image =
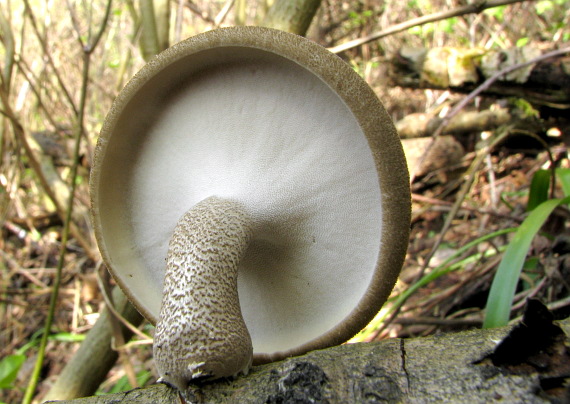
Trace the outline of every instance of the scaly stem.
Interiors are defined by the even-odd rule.
[[[252,233],[251,221],[244,207],[238,203],[211,196],[197,204],[178,221],[169,245],[161,311],[156,330],[153,351],[156,364],[162,381],[176,387],[184,394],[189,382],[194,379],[212,379],[231,376],[248,371],[252,360],[252,345],[250,336],[242,316],[237,289],[237,273],[239,264],[246,252]]]

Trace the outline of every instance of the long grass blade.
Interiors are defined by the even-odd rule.
[[[529,195],[527,205],[527,211],[531,211],[533,210],[542,203],[548,200],[548,193],[550,185],[551,177],[551,170],[538,170],[533,176],[530,187]]]
[[[536,207],[523,222],[518,229],[507,249],[493,280],[486,307],[483,328],[492,328],[507,325],[516,288],[525,259],[533,239],[549,216],[556,207],[562,204],[566,204],[570,202],[570,197],[562,199],[552,199],[544,202]]]
[[[376,333],[380,329],[387,318],[401,308],[409,298],[421,288],[427,285],[437,279],[449,273],[462,268],[470,261],[474,261],[485,257],[489,257],[495,254],[495,250],[490,250],[470,256],[458,262],[453,262],[468,251],[479,244],[491,239],[516,231],[516,228],[506,228],[480,237],[468,243],[460,248],[443,262],[428,273],[397,296],[389,299],[390,305],[386,305],[364,330],[361,331],[352,341],[354,342],[367,340],[371,335]]]

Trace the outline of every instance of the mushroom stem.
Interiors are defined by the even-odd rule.
[[[176,387],[182,392],[186,390],[189,382],[194,379],[211,379],[234,376],[241,372],[247,373],[252,361],[252,342],[241,313],[237,288],[237,268],[247,249],[252,233],[251,221],[243,206],[236,202],[215,197],[209,197],[200,202],[184,214],[177,224],[169,244],[161,310],[154,338],[153,353],[161,381]]]

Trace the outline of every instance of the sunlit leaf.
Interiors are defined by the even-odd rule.
[[[498,6],[500,7],[495,7],[484,10],[483,13],[490,16],[494,17],[500,21],[504,20],[503,19],[504,13],[506,6]]]
[[[517,40],[516,45],[518,47],[522,47],[528,44],[529,42],[529,38],[527,37],[522,37]]]
[[[13,383],[17,376],[18,372],[25,361],[26,356],[21,354],[7,356],[0,361],[0,389],[4,389],[12,387],[12,383]]]
[[[542,1],[538,1],[535,5],[535,8],[538,15],[542,15],[543,14],[547,11],[552,9],[554,5],[552,1],[550,0],[546,0]]]
[[[551,177],[551,172],[548,170],[538,170],[533,176],[530,186],[530,190],[528,198],[527,211],[531,211],[539,205],[544,202],[548,199],[548,193],[550,185]]]
[[[552,199],[544,202],[535,208],[523,222],[518,229],[513,239],[509,244],[493,280],[485,311],[484,328],[502,327],[508,323],[513,300],[516,288],[525,259],[533,239],[554,209],[561,204],[566,204],[570,202],[570,197],[562,199]]]
[[[562,187],[563,193],[564,191],[564,196],[570,196],[570,169],[564,168],[557,168],[556,171],[557,178],[558,178]]]

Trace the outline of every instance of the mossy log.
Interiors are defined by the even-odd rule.
[[[475,330],[411,339],[392,339],[379,342],[344,345],[314,352],[275,363],[254,367],[248,376],[208,383],[192,387],[193,402],[204,403],[457,403],[477,402],[530,403],[567,402],[570,398],[570,319],[555,323],[538,312],[527,316],[519,326],[485,330]],[[179,394],[173,389],[161,383],[149,387],[112,395],[93,397],[65,402],[74,404],[103,403],[180,403]]]
[[[406,87],[417,88],[450,89],[459,92],[470,92],[485,80],[506,68],[527,62],[546,53],[539,49],[527,46],[525,47],[497,50],[446,47],[429,49],[421,48],[403,48],[392,58],[389,71],[391,84]],[[568,68],[570,56],[562,55],[531,64],[506,74],[490,86],[485,92],[493,95],[520,97],[538,105],[545,105],[557,108],[566,109],[570,107],[570,72]]]

